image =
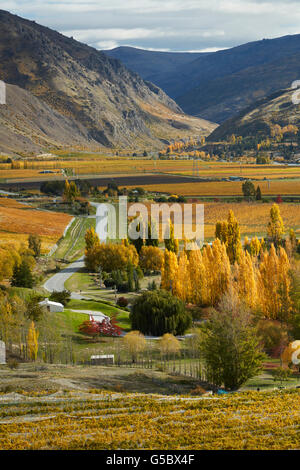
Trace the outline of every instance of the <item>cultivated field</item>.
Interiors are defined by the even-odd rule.
[[[227,219],[229,210],[233,210],[239,224],[242,235],[255,236],[267,236],[267,227],[270,217],[270,211],[273,203],[243,202],[239,203],[223,202],[203,202],[204,206],[204,235],[206,239],[215,238],[215,227],[217,222]],[[286,233],[288,233],[290,229],[294,229],[296,233],[300,234],[300,205],[296,203],[282,203],[280,206],[280,211],[285,225]],[[151,203],[144,203],[148,208],[148,214],[151,214]],[[193,225],[196,223],[195,206],[193,209]],[[183,205],[179,204],[183,215],[184,211]],[[171,217],[175,222],[177,218],[173,216],[171,211]],[[160,238],[162,234],[162,230],[160,226]]]
[[[28,205],[22,204],[14,200],[6,198],[0,198],[0,244],[9,242],[19,244],[28,240],[28,234],[37,234],[41,236],[42,242],[42,247],[43,251],[48,250],[50,246],[54,244],[62,235],[66,226],[72,218],[70,215],[63,213],[50,212],[35,210]]]
[[[178,183],[148,184],[141,184],[144,189],[148,191],[180,195],[193,197],[200,196],[212,197],[227,196],[242,196],[242,182],[238,181],[197,182],[179,182]],[[300,179],[292,179],[290,180],[273,180],[269,182],[264,180],[258,181],[254,181],[254,185],[259,185],[263,196],[292,195],[300,195]]]
[[[11,168],[11,165],[6,163],[0,163],[0,180],[29,179],[35,178],[46,179],[55,179],[62,169],[66,170],[75,175],[110,175],[154,173],[159,173],[174,174],[184,176],[193,176],[193,160],[156,160],[145,158],[111,157],[95,156],[81,154],[77,159],[62,157],[56,160],[16,162],[15,168]],[[226,178],[232,176],[241,176],[245,178],[252,178],[260,180],[266,179],[287,178],[300,178],[300,167],[296,166],[243,164],[210,161],[206,162],[199,162],[199,176],[202,178]],[[44,174],[40,172],[46,170],[52,170],[54,174]]]
[[[283,449],[299,449],[299,438],[300,396],[297,390],[268,392],[247,392],[221,397],[207,397],[203,398],[142,394],[109,393],[98,390],[85,391],[80,387],[75,391],[68,391],[67,380],[61,379],[61,384],[65,386],[65,391],[53,392],[47,391],[35,393],[7,394],[0,395],[1,404],[0,419],[0,448],[4,450],[11,449],[75,450],[80,449],[93,450],[108,449],[185,449],[221,450],[236,449],[242,450]],[[157,382],[171,379],[166,377],[152,376],[153,380]],[[132,380],[139,381],[139,372],[130,374]],[[151,378],[141,373],[143,380],[147,383]],[[60,381],[53,376],[53,389],[55,381]],[[101,371],[96,367],[99,377]]]
[[[204,224],[205,237],[214,237],[215,233],[215,225],[217,221],[223,220],[227,219],[228,211],[232,209],[239,223],[242,235],[259,236],[266,236],[267,226],[269,220],[272,203],[267,203],[263,204],[257,203],[205,203],[204,208],[204,214],[205,226]],[[280,205],[280,210],[285,226],[287,233],[292,227],[299,235],[300,231],[300,204],[285,203]]]

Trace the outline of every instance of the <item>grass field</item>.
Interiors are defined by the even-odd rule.
[[[95,218],[76,217],[69,228],[64,238],[60,242],[57,249],[53,254],[54,258],[58,259],[62,259],[72,261],[77,259],[84,254],[85,245],[85,241],[84,237],[87,229],[95,225]]]
[[[0,198],[0,244],[8,242],[18,244],[22,242],[26,242],[29,234],[39,234],[42,240],[42,251],[46,251],[59,240],[63,233],[65,228],[71,219],[70,215],[63,213],[49,212],[32,209],[29,205],[22,204],[10,199]]]
[[[141,449],[204,450],[295,449],[299,449],[299,436],[300,396],[297,390],[267,392],[247,392],[218,397],[195,398],[160,395],[134,394],[94,391],[88,393],[78,386],[76,391],[66,391],[71,381],[53,374],[52,389],[59,383],[65,385],[66,390],[52,394],[51,392],[23,393],[17,396],[5,394],[1,398],[2,404],[0,414],[0,446],[2,450],[15,449],[61,449],[65,450],[78,449],[94,450],[107,449]],[[170,383],[171,377],[136,372],[128,373],[132,383],[143,382],[146,387],[153,381]],[[86,381],[91,387],[100,382],[105,368],[96,367],[93,378],[86,372]],[[119,389],[121,388],[122,374],[119,378]],[[111,370],[111,377],[116,376]]]

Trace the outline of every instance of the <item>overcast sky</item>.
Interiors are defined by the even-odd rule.
[[[211,51],[230,47],[254,40],[300,33],[300,2],[295,0],[268,0],[264,1],[254,0],[85,0],[20,0],[12,1],[0,0],[0,8],[50,27],[62,33],[100,49],[109,49],[122,45],[128,45],[148,49],[168,51]]]

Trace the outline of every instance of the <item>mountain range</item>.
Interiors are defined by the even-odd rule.
[[[173,98],[186,113],[216,122],[221,123],[237,114],[250,105],[263,98],[279,90],[288,88],[293,81],[300,78],[300,35],[292,35],[274,39],[264,39],[228,49],[206,54],[179,53],[171,69],[169,65],[170,57],[167,52],[157,56],[157,52],[151,56],[151,80]],[[149,51],[121,47],[105,52],[119,59],[132,70],[137,70],[142,77],[149,74],[149,66],[143,66],[142,55],[146,63],[149,56]],[[164,55],[165,59],[166,66],[162,65]]]
[[[109,147],[142,147],[160,148],[171,139],[199,135],[207,135],[217,126],[213,123],[185,115],[179,106],[157,86],[144,80],[135,72],[130,71],[118,60],[109,57],[104,53],[41,25],[0,10],[0,79],[7,83],[7,105],[0,105],[0,152],[21,151],[29,152],[47,148],[80,145],[86,147],[98,146]]]

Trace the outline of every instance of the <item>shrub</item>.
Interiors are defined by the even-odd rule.
[[[17,369],[19,365],[18,361],[15,359],[9,359],[7,362],[7,366],[12,370]]]
[[[67,290],[64,290],[60,292],[56,291],[52,292],[49,298],[51,300],[55,302],[58,302],[66,306],[68,302],[69,302],[71,297],[71,293]]]
[[[121,307],[126,307],[128,304],[128,300],[124,297],[119,297],[117,301],[117,305]]]
[[[292,374],[292,373],[291,369],[287,368],[279,367],[275,369],[273,373],[273,378],[274,382],[280,382],[282,385],[282,382],[287,381],[289,380]]]
[[[137,298],[133,304],[132,310],[130,314],[130,318],[133,329],[138,330],[145,334],[160,336],[166,333],[171,333],[175,335],[181,335],[191,326],[192,322],[191,317],[186,311],[184,303],[179,299],[173,296],[170,292],[163,290],[157,290],[153,291],[147,291]]]

